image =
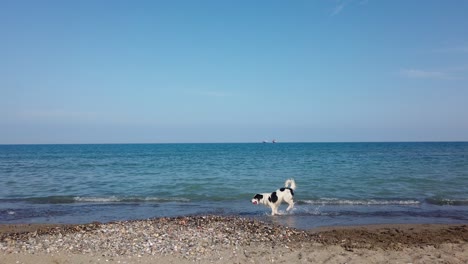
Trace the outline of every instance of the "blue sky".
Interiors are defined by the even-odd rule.
[[[100,1],[44,1],[0,0],[0,144],[55,143],[156,143],[179,142],[258,142],[275,138],[282,142],[386,141],[468,141],[468,1],[351,1],[327,0],[319,1]]]

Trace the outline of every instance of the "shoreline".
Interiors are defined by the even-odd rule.
[[[69,224],[0,224],[0,257],[8,263],[37,263],[37,258],[46,263],[99,263],[107,259],[106,263],[152,263],[155,259],[169,263],[183,263],[194,262],[253,263],[289,260],[294,263],[309,262],[323,263],[329,260],[333,263],[337,262],[360,263],[373,263],[399,260],[405,263],[441,262],[450,263],[466,263],[468,259],[468,224],[392,224],[357,226],[341,226],[321,227],[308,230],[299,230],[248,218],[207,215],[114,222],[109,223]]]

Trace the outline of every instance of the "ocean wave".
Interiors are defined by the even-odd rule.
[[[461,206],[468,206],[468,199],[457,199],[439,198],[429,198],[425,200],[427,201],[426,202],[430,204],[444,206],[442,205]]]
[[[322,198],[314,200],[303,200],[298,202],[300,203],[316,205],[365,205],[369,206],[378,205],[418,205],[422,203],[417,200],[410,199],[406,200],[394,199],[387,200],[383,199],[361,199],[355,200],[349,199],[327,198]]]
[[[17,199],[20,201],[25,201],[30,203],[45,204],[59,204],[74,203],[74,197],[72,196],[48,196],[44,197],[33,197],[22,199]]]
[[[45,204],[58,204],[81,203],[128,203],[149,202],[147,203],[156,202],[162,203],[165,202],[188,202],[191,200],[184,198],[171,198],[149,197],[144,197],[132,196],[130,197],[120,196],[65,196],[49,196],[45,197],[34,197],[22,199],[14,199],[14,201],[25,201],[30,203]]]
[[[191,200],[184,198],[171,198],[149,197],[126,197],[110,196],[108,197],[74,197],[74,200],[77,202],[102,203],[106,203],[125,202],[188,202]]]

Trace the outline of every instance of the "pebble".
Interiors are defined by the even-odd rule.
[[[293,240],[300,241],[311,241],[308,233],[291,228],[269,224],[257,220],[238,217],[214,216],[189,216],[173,218],[158,218],[145,220],[116,222],[103,224],[98,223],[51,229],[41,232],[15,234],[7,234],[0,238],[0,251],[15,253],[23,252],[36,253],[50,253],[61,252],[95,254],[107,257],[122,255],[179,255],[185,258],[198,259],[203,256],[215,254],[220,250],[240,246],[247,246],[253,243],[268,243],[285,245]]]

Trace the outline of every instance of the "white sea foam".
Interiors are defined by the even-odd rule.
[[[171,198],[149,197],[120,197],[116,196],[98,197],[82,197],[78,196],[73,198],[75,202],[90,203],[105,203],[128,202],[172,202],[170,201],[177,202],[186,202],[190,201],[189,199],[181,198]]]
[[[328,198],[320,198],[322,199],[314,200],[307,200],[301,201],[307,204],[318,205],[370,205],[368,206],[375,205],[417,205],[421,204],[421,202],[416,200],[382,200],[372,199],[352,200],[348,199]]]

